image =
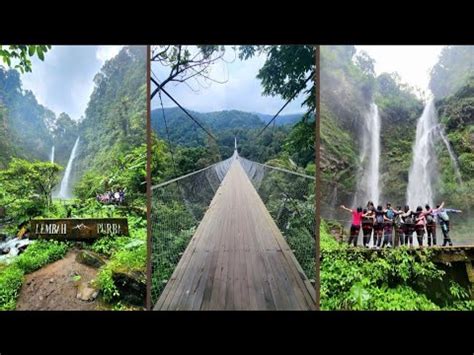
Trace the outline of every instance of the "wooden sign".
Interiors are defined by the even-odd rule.
[[[70,218],[64,219],[39,219],[31,221],[30,236],[31,239],[44,239],[67,240],[92,240],[103,236],[120,235],[129,235],[127,218],[114,218],[92,219]]]

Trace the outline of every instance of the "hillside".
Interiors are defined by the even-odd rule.
[[[153,130],[161,137],[167,137],[165,122],[163,119],[163,111],[168,127],[170,140],[176,144],[181,144],[187,146],[198,146],[203,144],[206,138],[206,133],[201,129],[178,107],[166,108],[164,110],[160,108],[152,110],[151,115],[151,122]],[[201,124],[212,132],[222,132],[226,130],[231,130],[237,133],[238,131],[263,127],[264,123],[257,114],[250,113],[234,110],[203,113],[196,112],[189,110],[190,114],[198,120]]]
[[[106,62],[94,79],[95,86],[86,110],[84,119],[79,122],[78,133],[81,139],[77,163],[77,169],[80,175],[89,170],[101,170],[106,169],[116,162],[114,158],[119,156],[121,152],[126,151],[145,142],[146,130],[146,86],[144,78],[146,74],[146,52],[144,47],[124,47],[118,55]]]

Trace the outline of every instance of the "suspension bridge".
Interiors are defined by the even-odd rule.
[[[239,156],[236,146],[233,156],[210,167],[160,185],[153,187],[153,197],[156,203],[152,218],[156,221],[152,226],[154,265],[158,274],[161,266],[170,264],[180,258],[169,280],[163,280],[164,287],[156,286],[163,292],[156,292],[154,310],[315,310],[315,289],[297,258],[296,253],[308,273],[313,273],[315,253],[314,244],[314,210],[306,215],[309,228],[301,227],[296,231],[301,235],[293,243],[293,249],[288,243],[293,240],[281,233],[280,228],[287,230],[296,227],[291,225],[292,218],[303,213],[296,204],[297,195],[300,199],[314,191],[314,178],[303,174],[250,161]],[[177,256],[179,250],[174,249],[175,236],[186,232],[177,218],[158,212],[166,205],[175,205],[181,199],[198,226],[187,233],[192,236],[181,256]],[[278,208],[273,208],[276,223],[257,190],[267,202],[271,201]],[[196,205],[207,205],[203,192],[207,186],[208,190],[204,195],[212,198],[207,208],[196,209]],[[293,192],[282,190],[289,185],[294,188]],[[287,175],[287,183],[281,179]],[[201,220],[199,212],[204,213]],[[314,204],[314,197],[310,203]]]
[[[316,294],[314,286],[316,274],[315,211],[315,177],[298,172],[251,161],[239,156],[235,140],[234,154],[229,158],[207,167],[152,187],[151,231],[152,235],[152,251],[151,255],[152,275],[151,299],[155,310],[316,310]],[[175,172],[176,166],[161,96],[162,92],[212,140],[217,143],[214,135],[163,88],[170,78],[160,82],[152,71],[150,79],[156,86],[149,99],[157,93],[160,99],[164,126]],[[306,86],[316,73],[313,69],[304,81],[266,125],[255,135],[256,139],[273,123],[282,111]]]

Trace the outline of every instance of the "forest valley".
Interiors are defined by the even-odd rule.
[[[405,247],[384,250],[371,254],[347,246],[349,217],[338,207],[343,204],[355,209],[354,202],[365,207],[366,201],[354,199],[361,177],[361,152],[363,148],[362,136],[371,104],[377,104],[381,122],[380,139],[380,196],[378,204],[405,205],[410,167],[412,163],[417,122],[423,111],[424,103],[410,86],[404,84],[396,73],[375,75],[373,59],[364,52],[357,53],[354,46],[321,46],[321,206],[322,210],[321,239],[321,309],[409,310],[474,309],[469,281],[453,278],[454,266],[433,263],[431,250],[418,250],[411,252]],[[451,217],[453,245],[474,244],[472,209],[474,198],[474,75],[473,66],[474,46],[451,46],[443,49],[437,63],[432,69],[429,87],[434,96],[434,105],[438,120],[454,156],[454,163],[445,144],[441,140],[435,147],[437,168],[433,175],[434,204],[445,202],[447,207],[460,209],[464,213]]]
[[[124,47],[116,56],[106,62],[94,78],[95,85],[83,117],[76,121],[63,112],[58,117],[50,110],[38,103],[33,92],[23,89],[18,70],[0,66],[0,310],[27,309],[143,309],[145,303],[146,277],[146,182],[146,47]],[[33,218],[79,218],[128,217],[130,235],[99,238],[91,243],[82,242],[14,239],[17,235],[21,236]],[[70,186],[72,198],[57,198],[61,181],[76,141],[78,139],[76,155],[72,165]],[[96,196],[111,190],[116,191],[125,190],[124,202],[120,204],[99,202]],[[47,47],[39,56],[37,46],[18,46],[20,55],[26,58],[23,62],[28,63],[28,57],[37,54],[40,59],[48,61]],[[43,277],[49,279],[48,293],[26,294]],[[54,301],[56,293],[68,297],[71,288],[75,290],[70,304]],[[0,55],[9,57],[5,45]],[[36,69],[30,63],[27,72]],[[47,274],[54,271],[57,279]]]

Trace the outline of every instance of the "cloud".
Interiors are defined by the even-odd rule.
[[[108,60],[116,56],[120,51],[123,47],[124,46],[117,46],[107,45],[105,46],[98,46],[96,53],[96,58],[103,63]]]
[[[198,91],[195,92],[184,83],[171,83],[166,86],[168,92],[184,107],[200,112],[208,112],[233,109],[251,112],[274,114],[286,103],[278,96],[274,97],[262,95],[263,89],[260,82],[256,77],[259,70],[263,65],[266,59],[265,55],[256,56],[246,61],[242,61],[235,57],[231,49],[227,49],[226,59],[229,63],[222,62],[213,65],[210,75],[213,79],[226,82],[222,84],[210,82],[203,88],[198,86],[195,81],[190,80],[188,84]],[[301,106],[304,95],[300,95],[284,109],[281,114],[298,113],[305,110]],[[154,62],[152,68],[159,80],[164,80],[170,70],[159,65]],[[162,93],[163,104],[166,108],[176,105]],[[155,96],[152,102],[152,109],[161,107],[159,97]]]
[[[98,73],[104,62],[114,56],[120,50],[121,46],[53,46],[51,50],[46,53],[44,62],[34,57],[31,73],[26,73],[21,75],[23,88],[33,91],[39,102],[57,114],[65,112],[75,119],[79,119],[84,113],[94,87],[93,78]]]
[[[357,51],[364,50],[375,60],[375,70],[377,75],[386,72],[397,72],[401,77],[403,82],[428,92],[428,88],[430,76],[430,72],[432,68],[436,63],[443,46],[430,46],[424,45],[416,46],[412,45],[402,46],[385,46],[387,45],[380,46],[356,46]]]

